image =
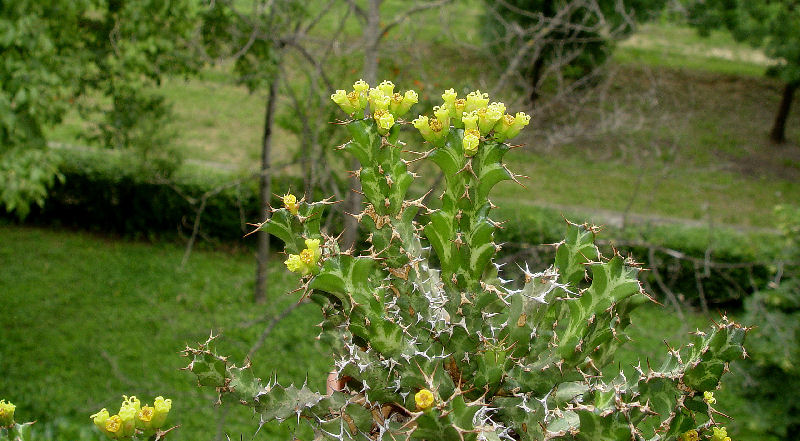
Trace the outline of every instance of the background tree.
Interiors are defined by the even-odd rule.
[[[193,72],[195,67],[188,50],[196,19],[196,4],[188,0],[103,1],[93,0],[61,0],[49,1],[22,0],[0,4],[0,150],[0,204],[22,217],[26,216],[32,202],[42,206],[48,188],[58,176],[56,159],[47,149],[47,129],[60,122],[71,107],[79,108],[84,115],[95,121],[93,137],[112,147],[137,147],[150,158],[166,145],[166,137],[158,135],[168,119],[169,111],[163,99],[150,90],[166,75]]]
[[[512,75],[516,76],[532,103],[540,96],[545,79],[552,76],[562,83],[566,80],[588,80],[598,66],[602,65],[613,50],[616,41],[628,35],[634,30],[636,21],[646,19],[664,7],[665,0],[502,0],[485,2],[486,10],[483,33],[492,52],[506,61],[506,68],[499,82],[498,88],[502,87]]]
[[[748,43],[755,47],[762,48],[766,54],[778,62],[767,70],[767,75],[778,78],[784,83],[782,98],[769,136],[771,140],[777,143],[785,142],[785,126],[795,92],[800,84],[800,10],[796,1],[790,0],[692,0],[688,7],[690,23],[697,28],[700,35],[707,36],[711,30],[722,28],[727,29],[736,40]]]

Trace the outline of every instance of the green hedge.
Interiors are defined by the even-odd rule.
[[[62,226],[114,233],[122,236],[155,239],[173,239],[190,234],[198,203],[190,203],[185,196],[198,199],[206,192],[247,175],[185,163],[174,173],[168,184],[155,178],[153,174],[137,168],[127,155],[113,151],[60,149],[64,181],[53,188],[43,209],[34,210],[26,221],[33,224]],[[780,240],[776,234],[747,234],[723,228],[713,230],[679,225],[657,225],[628,228],[624,230],[605,228],[599,239],[611,247],[633,256],[647,268],[656,268],[665,287],[691,303],[699,303],[697,274],[709,305],[713,307],[737,307],[744,296],[767,283],[770,274],[769,263],[775,261],[780,248]],[[241,184],[226,189],[208,199],[201,223],[201,238],[254,245],[255,241],[241,240],[247,229],[243,222],[253,222],[263,218],[264,214],[258,203],[256,179],[245,179]],[[505,243],[506,252],[524,251],[529,245],[556,243],[562,239],[566,217],[579,223],[590,216],[536,207],[500,208],[495,218],[511,220],[497,234],[497,242]],[[302,188],[302,181],[296,178],[280,176],[273,180],[274,194]],[[697,268],[694,260],[707,258],[717,264],[755,263],[750,266],[735,268]],[[656,271],[644,272],[644,279],[656,293],[662,288],[655,280]],[[688,257],[680,259],[671,256],[665,249],[675,250]],[[649,260],[650,246],[655,246],[654,261]],[[538,252],[548,253],[548,249],[536,248]],[[15,219],[6,213],[6,219]]]
[[[221,191],[208,199],[202,215],[200,232],[202,237],[225,241],[239,241],[248,230],[244,222],[255,222],[264,218],[264,210],[259,207],[256,179],[248,179],[248,174],[210,168],[192,164],[184,164],[170,178],[168,183],[151,172],[144,170],[127,154],[118,151],[65,149],[57,151],[61,157],[60,170],[65,179],[51,190],[43,208],[33,210],[25,222],[40,225],[54,225],[113,233],[127,237],[155,239],[167,239],[190,235],[200,199],[206,192],[240,179],[241,183]],[[302,187],[302,180],[279,175],[273,181],[274,193]],[[6,213],[6,218],[14,219]]]

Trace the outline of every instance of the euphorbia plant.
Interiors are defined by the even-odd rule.
[[[331,346],[340,389],[327,394],[300,387],[260,382],[249,365],[237,367],[212,351],[208,342],[185,351],[200,385],[212,387],[260,413],[262,423],[273,420],[304,421],[314,427],[317,439],[511,440],[635,440],[715,439],[720,433],[708,392],[716,389],[729,361],[743,356],[744,328],[724,318],[706,332],[695,332],[689,345],[669,352],[660,370],[639,365],[631,379],[622,374],[607,379],[601,369],[614,362],[614,351],[627,340],[625,332],[632,309],[649,300],[637,280],[638,266],[619,255],[604,258],[594,244],[594,227],[569,224],[565,240],[558,245],[554,264],[540,274],[524,269],[520,280],[506,280],[494,258],[501,247],[492,240],[499,223],[491,219],[490,191],[498,182],[516,178],[501,162],[509,143],[530,120],[523,112],[510,116],[502,103],[489,103],[488,95],[475,91],[460,100],[451,88],[431,116],[419,116],[411,123],[422,136],[421,148],[411,149],[399,140],[406,123],[405,116],[417,98],[416,92],[396,93],[388,80],[371,89],[360,80],[351,92],[338,91],[331,97],[351,118],[341,122],[353,138],[339,148],[359,160],[358,175],[365,198],[362,212],[354,214],[368,234],[366,250],[341,250],[335,238],[320,232],[320,218],[329,201],[300,201],[288,194],[283,200],[286,207],[273,209],[269,220],[258,227],[284,240],[288,269],[301,275],[303,293],[319,304],[324,316],[322,336]],[[410,161],[427,158],[440,168],[445,178],[440,208],[433,210],[406,194],[416,175],[407,169]]]

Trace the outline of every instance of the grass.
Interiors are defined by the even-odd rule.
[[[700,37],[695,29],[682,25],[666,22],[642,24],[637,33],[621,43],[613,56],[617,61],[628,64],[642,64],[658,67],[680,68],[727,74],[734,74],[758,77],[764,75],[766,68],[772,62],[761,51],[742,43],[736,42],[728,32],[721,30],[712,31],[707,37]]]
[[[76,439],[82,429],[82,439],[98,439],[87,416],[104,406],[114,411],[122,394],[134,394],[147,401],[160,394],[174,399],[171,423],[182,424],[172,440],[211,439],[219,427],[233,439],[252,437],[258,422],[246,408],[231,403],[216,409],[213,394],[195,387],[192,374],[177,370],[187,362],[177,354],[186,345],[206,338],[210,329],[224,334],[217,348],[239,360],[257,338],[266,323],[249,324],[272,315],[295,300],[282,294],[294,283],[284,270],[272,273],[271,306],[259,307],[250,302],[252,259],[245,254],[195,251],[186,270],[176,270],[183,248],[172,244],[148,244],[115,240],[83,233],[0,226],[0,301],[4,307],[0,311],[0,396],[16,403],[18,419],[37,419],[43,439]],[[275,372],[282,381],[307,381],[316,390],[324,388],[324,374],[329,367],[329,354],[314,341],[319,314],[314,305],[303,305],[278,324],[252,362],[263,378]],[[664,340],[673,347],[685,341],[686,332],[707,326],[708,319],[688,310],[683,321],[669,310],[649,304],[634,312],[630,334],[633,339],[618,356],[623,367],[648,359],[657,367],[666,350]],[[288,439],[287,428],[268,424],[253,439]],[[746,421],[746,405],[722,393],[724,409]],[[760,439],[736,436],[743,441]]]
[[[668,23],[642,25],[641,30],[620,45],[610,70],[596,97],[577,108],[558,105],[537,112],[533,125],[521,139],[528,147],[509,156],[510,168],[531,177],[524,189],[508,186],[498,189],[495,198],[519,200],[525,204],[572,206],[578,211],[600,209],[748,227],[772,227],[771,210],[777,204],[800,200],[800,131],[800,112],[794,112],[787,123],[789,143],[781,147],[769,143],[766,136],[780,97],[781,83],[762,77],[767,61],[760,52],[735,42],[725,32],[712,32],[708,38],[700,38],[692,28]],[[226,67],[210,68],[193,80],[168,79],[163,90],[175,109],[176,144],[186,157],[234,168],[254,168],[259,161],[264,99],[264,93],[251,93],[234,83]],[[476,2],[456,2],[458,20],[441,20],[440,11],[427,11],[393,30],[383,41],[382,74],[394,78],[398,85],[419,88],[422,99],[437,100],[441,88],[461,85],[484,89],[492,73],[477,51],[453,44],[447,34],[470,44],[480,44],[476,24],[480,19],[480,8]],[[283,127],[276,132],[273,162],[288,163],[300,148],[298,138]],[[80,143],[77,134],[85,124],[73,115],[51,133],[55,140]],[[357,69],[344,66],[336,75],[343,77],[342,84],[348,84],[359,75]],[[359,37],[359,22],[351,15],[344,32],[350,39]],[[338,15],[333,14],[319,25],[320,32],[332,29]],[[386,2],[387,17],[401,5],[396,2]],[[361,60],[361,54],[353,53],[344,58]],[[279,108],[288,106],[288,98]]]
[[[172,244],[145,244],[113,240],[79,233],[0,227],[0,379],[0,396],[15,402],[19,419],[38,420],[42,427],[63,425],[71,430],[90,424],[88,416],[104,406],[115,412],[123,394],[138,396],[150,402],[157,394],[174,399],[171,423],[180,424],[175,440],[210,439],[220,420],[232,439],[252,436],[257,425],[248,409],[230,406],[221,411],[213,406],[214,395],[195,386],[192,374],[178,370],[188,362],[177,354],[188,344],[206,340],[210,331],[224,334],[217,348],[239,362],[266,326],[266,320],[297,299],[283,294],[294,285],[284,270],[271,275],[268,307],[251,303],[253,260],[248,254],[194,252],[185,270],[178,270],[183,248]],[[303,305],[276,326],[253,361],[264,379],[277,372],[282,382],[303,382],[307,377],[312,387],[321,388],[330,362],[324,349],[315,344],[315,326],[322,318],[312,305]],[[286,428],[266,425],[255,439],[288,438]]]

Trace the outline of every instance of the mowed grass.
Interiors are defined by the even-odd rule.
[[[178,370],[187,363],[178,353],[185,345],[206,339],[210,330],[223,334],[217,346],[220,352],[240,361],[266,326],[265,320],[296,300],[282,293],[294,285],[292,278],[275,263],[268,307],[250,303],[253,271],[252,258],[242,253],[195,251],[185,271],[176,269],[184,249],[174,244],[145,244],[80,233],[0,226],[0,365],[0,396],[17,404],[17,419],[36,420],[41,434],[49,430],[49,440],[100,439],[87,416],[103,407],[115,412],[123,394],[136,395],[146,402],[161,394],[174,400],[170,423],[182,425],[170,438],[176,440],[212,440],[228,434],[234,439],[290,439],[287,426],[266,425],[254,436],[259,420],[249,409],[232,402],[216,408],[214,393],[197,387],[192,374]],[[281,382],[309,382],[311,389],[322,390],[331,355],[315,341],[320,313],[312,304],[301,306],[277,325],[253,360],[254,370],[265,379],[275,373]],[[620,351],[618,362],[629,373],[640,360],[658,368],[667,350],[665,342],[674,347],[687,341],[686,332],[708,327],[710,318],[685,309],[684,321],[668,309],[650,303],[635,311],[629,333],[633,340]],[[746,403],[740,402],[723,387],[723,410],[746,423]],[[308,432],[301,432],[301,439],[310,439]],[[744,440],[760,438],[735,437]]]
[[[150,403],[159,394],[174,400],[169,422],[182,425],[171,440],[210,440],[220,433],[251,440],[259,421],[249,409],[234,404],[216,408],[214,391],[198,388],[193,375],[179,369],[188,363],[179,353],[184,347],[206,339],[211,331],[222,335],[217,344],[218,351],[239,364],[272,318],[299,298],[285,293],[295,287],[291,275],[281,269],[280,255],[274,259],[267,307],[251,303],[255,261],[248,253],[194,252],[184,270],[177,269],[184,249],[175,244],[146,244],[115,240],[80,233],[0,226],[0,397],[15,402],[19,421],[37,420],[40,430],[62,430],[54,439],[74,441],[75,434],[92,428],[89,415],[104,407],[116,413],[123,394],[137,396]],[[306,381],[317,390],[324,387],[325,374],[331,365],[330,354],[315,341],[321,316],[314,306],[306,304],[295,310],[275,327],[253,359],[256,372],[265,380],[275,374],[283,384]],[[267,424],[255,439],[289,439],[288,428]]]

